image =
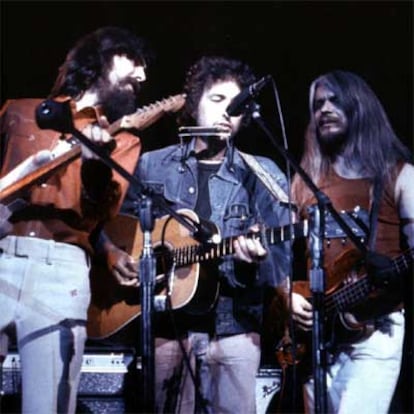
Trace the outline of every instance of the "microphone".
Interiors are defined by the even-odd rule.
[[[239,94],[235,96],[228,106],[226,110],[227,115],[232,116],[237,116],[242,114],[246,109],[247,105],[267,84],[272,78],[270,75],[266,75],[256,82],[243,89]]]
[[[37,106],[35,111],[36,123],[40,129],[49,129],[64,133],[68,133],[72,132],[74,128],[71,109],[69,100],[61,102],[55,100],[49,99],[44,101]]]

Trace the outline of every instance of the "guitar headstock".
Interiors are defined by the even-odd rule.
[[[119,120],[110,125],[108,130],[111,135],[122,129],[132,129],[143,130],[155,122],[166,113],[179,111],[185,105],[185,94],[177,94],[138,109],[135,113],[124,116]]]

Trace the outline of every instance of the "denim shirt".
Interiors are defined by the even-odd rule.
[[[229,255],[220,260],[219,268],[221,288],[215,312],[215,334],[224,335],[252,331],[260,331],[263,294],[263,287],[276,287],[288,276],[290,269],[290,241],[272,245],[266,245],[266,240],[261,241],[270,252],[259,264],[249,264],[235,260]],[[279,227],[288,224],[289,214],[288,208],[273,197],[242,159],[236,149],[233,155],[233,161],[230,167],[227,157],[216,173],[209,178],[209,193],[212,213],[210,217],[203,217],[214,223],[218,227],[223,238],[236,236],[247,233],[250,226],[257,223],[270,227]],[[197,177],[197,159],[193,156],[185,157],[184,155],[193,153],[194,141],[186,146],[175,145],[142,154],[135,174],[143,184],[166,199],[174,210],[185,208],[194,210],[199,192]],[[280,186],[286,190],[286,179],[282,171],[268,158],[255,157]],[[136,214],[139,201],[136,192],[131,188],[127,195],[122,209],[123,213]],[[165,215],[163,211],[154,211],[157,217]]]

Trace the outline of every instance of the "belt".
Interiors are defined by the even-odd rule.
[[[45,260],[48,264],[55,260],[58,261],[75,261],[89,265],[89,256],[83,249],[77,246],[65,243],[56,242],[53,240],[48,240],[30,237],[14,236],[8,236],[0,240],[0,252],[18,257],[26,257],[39,260]]]

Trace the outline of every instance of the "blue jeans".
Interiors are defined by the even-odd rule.
[[[34,238],[9,236],[0,241],[0,332],[10,325],[15,325],[22,370],[22,413],[74,413],[76,408],[76,397],[86,336],[86,324],[87,310],[90,298],[89,277],[89,258],[83,249],[72,245]]]

